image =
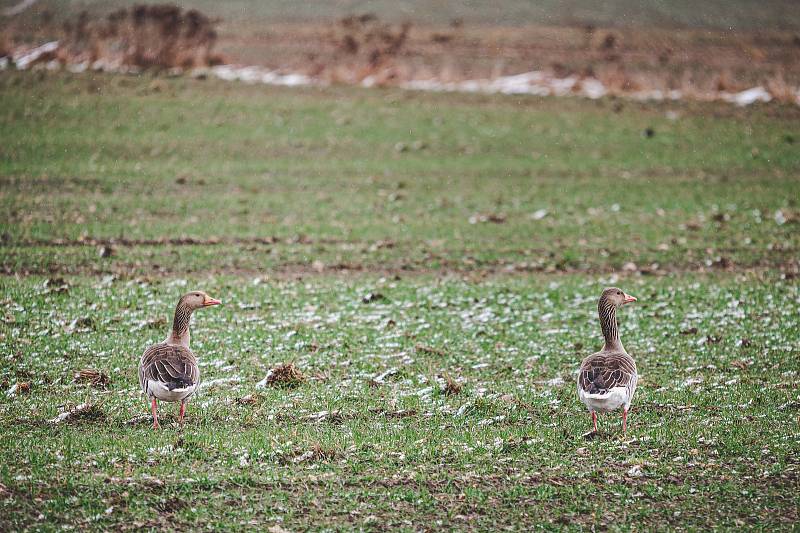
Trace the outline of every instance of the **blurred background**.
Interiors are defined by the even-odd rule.
[[[539,94],[627,95],[641,99],[685,98],[706,99],[732,98],[731,94],[757,87],[761,89],[740,99],[740,104],[772,98],[797,103],[800,20],[796,4],[789,0],[713,2],[609,1],[532,2],[511,0],[491,4],[463,2],[264,2],[240,0],[225,2],[186,1],[177,6],[155,3],[111,1],[4,1],[0,53],[15,55],[25,68],[29,63],[55,61],[114,71],[124,67],[199,67],[224,64],[255,66],[277,73],[302,75],[289,78],[264,76],[264,71],[219,71],[218,75],[279,83],[334,83],[405,86],[428,89],[448,88]],[[39,44],[58,39],[58,48],[37,57],[20,57],[25,45]],[[460,83],[469,80],[485,80],[471,85]]]

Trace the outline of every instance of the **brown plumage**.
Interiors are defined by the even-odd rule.
[[[191,350],[180,345],[173,345],[161,343],[149,347],[143,354],[139,370],[139,380],[142,388],[147,394],[147,381],[152,380],[164,384],[170,391],[195,385],[199,385],[200,379],[200,374],[197,360]]]
[[[626,294],[618,288],[613,287],[604,290],[598,303],[598,310],[604,341],[603,349],[585,358],[580,365],[577,378],[578,396],[592,414],[594,432],[597,432],[597,423],[596,412],[612,411],[622,407],[623,411],[623,432],[626,432],[627,414],[635,392],[638,379],[636,364],[621,343],[615,310],[623,305],[636,301],[636,298]]]
[[[151,400],[154,428],[159,428],[157,413],[157,400],[181,402],[179,420],[183,422],[187,402],[197,389],[200,383],[200,372],[197,359],[189,347],[190,339],[189,326],[193,310],[220,304],[221,302],[200,291],[193,291],[182,296],[175,309],[172,330],[163,342],[148,347],[142,355],[139,366],[139,382],[144,393]]]
[[[581,389],[590,394],[603,394],[615,387],[632,387],[637,372],[635,362],[627,353],[619,352],[611,352],[605,353],[601,351],[584,359],[580,367],[579,382]]]

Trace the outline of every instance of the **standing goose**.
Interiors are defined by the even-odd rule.
[[[602,333],[605,341],[602,350],[587,357],[581,363],[577,379],[578,397],[587,407],[592,416],[594,433],[598,432],[596,411],[607,412],[623,407],[623,435],[626,431],[627,416],[636,387],[638,378],[635,362],[625,350],[620,340],[616,314],[617,308],[638,300],[615,287],[604,289],[598,303],[598,309]]]
[[[200,384],[200,374],[197,359],[189,347],[190,339],[189,327],[191,316],[194,310],[220,304],[219,300],[212,298],[202,291],[193,291],[182,296],[176,306],[172,330],[163,342],[148,347],[142,355],[139,366],[139,379],[141,388],[151,402],[154,430],[159,428],[157,413],[157,400],[181,403],[180,408],[179,423],[183,423],[186,405],[189,398]]]

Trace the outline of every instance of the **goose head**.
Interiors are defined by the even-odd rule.
[[[601,296],[601,301],[605,301],[617,308],[629,303],[636,302],[638,298],[627,294],[619,288],[611,287],[604,290]]]
[[[189,309],[194,310],[221,304],[221,301],[211,297],[203,291],[192,291],[182,296],[180,302],[182,304]]]

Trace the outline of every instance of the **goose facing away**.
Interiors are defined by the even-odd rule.
[[[192,291],[182,296],[176,307],[171,331],[163,342],[148,347],[142,355],[139,366],[139,380],[141,388],[151,403],[154,429],[158,429],[157,400],[180,403],[179,423],[183,423],[187,401],[196,390],[200,382],[200,373],[197,359],[189,347],[190,339],[189,326],[192,313],[197,309],[221,304],[221,301],[212,298],[202,291]]]
[[[607,412],[622,408],[623,426],[623,435],[626,431],[627,416],[636,388],[638,377],[635,362],[625,350],[621,342],[616,316],[617,308],[638,300],[615,287],[604,289],[598,303],[598,310],[601,328],[604,339],[604,345],[602,350],[587,357],[581,363],[577,379],[577,387],[580,400],[585,404],[592,416],[593,424],[593,433],[597,433],[597,412]]]

